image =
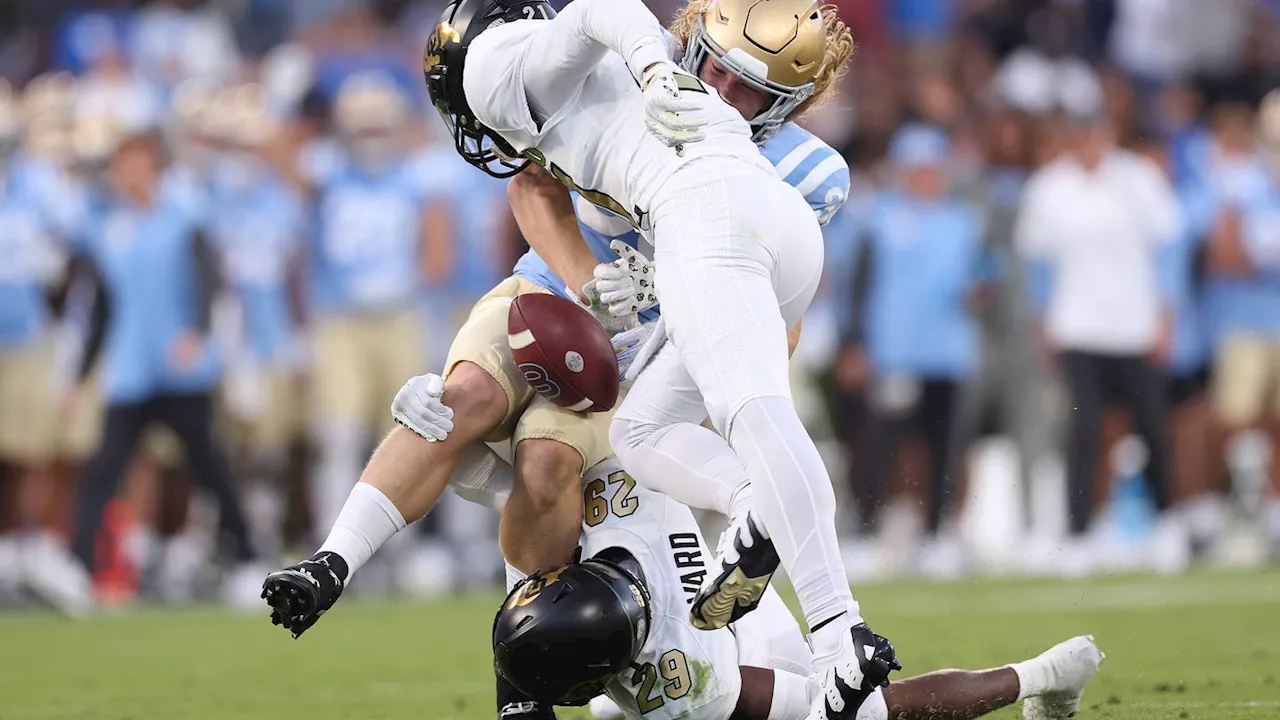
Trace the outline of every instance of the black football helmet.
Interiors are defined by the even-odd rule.
[[[468,105],[463,88],[463,74],[467,50],[472,40],[485,30],[516,20],[555,18],[556,12],[546,0],[452,0],[446,7],[428,39],[424,52],[424,74],[430,99],[452,134],[457,152],[470,164],[495,177],[504,178],[520,173],[529,163],[496,133],[485,127],[476,120]]]
[[[649,598],[636,562],[624,551],[606,552],[588,560],[531,576],[510,593],[496,617],[493,630],[493,646],[497,671],[516,688],[537,701],[555,705],[582,706],[604,691],[604,687],[631,664],[646,642],[651,620]]]

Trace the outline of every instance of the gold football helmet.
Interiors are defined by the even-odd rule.
[[[719,63],[746,83],[764,93],[768,99],[763,110],[749,121],[754,130],[753,139],[759,143],[773,135],[788,117],[820,96],[842,72],[853,47],[851,33],[836,15],[834,7],[824,5],[818,0],[692,0],[677,16],[672,30],[684,43],[683,68],[696,75],[708,55],[714,56]]]

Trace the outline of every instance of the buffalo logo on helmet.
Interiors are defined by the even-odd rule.
[[[436,25],[428,39],[424,56],[424,74],[429,74],[434,67],[442,61],[441,52],[445,44],[449,42],[459,43],[462,36],[447,22],[441,22]]]
[[[519,593],[514,595],[508,605],[512,609],[525,606],[535,601],[547,587],[557,582],[568,566],[563,566],[544,574],[536,574],[527,579]]]

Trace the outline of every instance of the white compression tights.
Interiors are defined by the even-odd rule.
[[[849,590],[836,538],[834,493],[825,466],[790,401],[786,329],[797,321],[810,302],[822,272],[822,237],[808,205],[794,189],[762,174],[709,161],[690,165],[667,185],[652,207],[657,281],[669,340],[638,378],[616,414],[610,440],[624,467],[641,483],[692,505],[723,510],[748,477],[755,506],[773,541],[811,626],[857,607]],[[724,438],[696,428],[704,413],[692,410],[700,404]]]

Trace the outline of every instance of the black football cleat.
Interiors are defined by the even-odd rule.
[[[291,632],[295,639],[317,622],[319,618],[335,604],[343,591],[348,573],[347,563],[339,556],[331,552],[321,552],[309,559],[270,574],[265,579],[261,596],[272,608],[271,620],[273,625],[281,625]]]
[[[728,626],[757,607],[780,563],[775,547],[753,512],[749,511],[733,519],[720,538],[709,576],[702,584],[692,603],[690,614],[692,625],[701,630],[714,630]]]

